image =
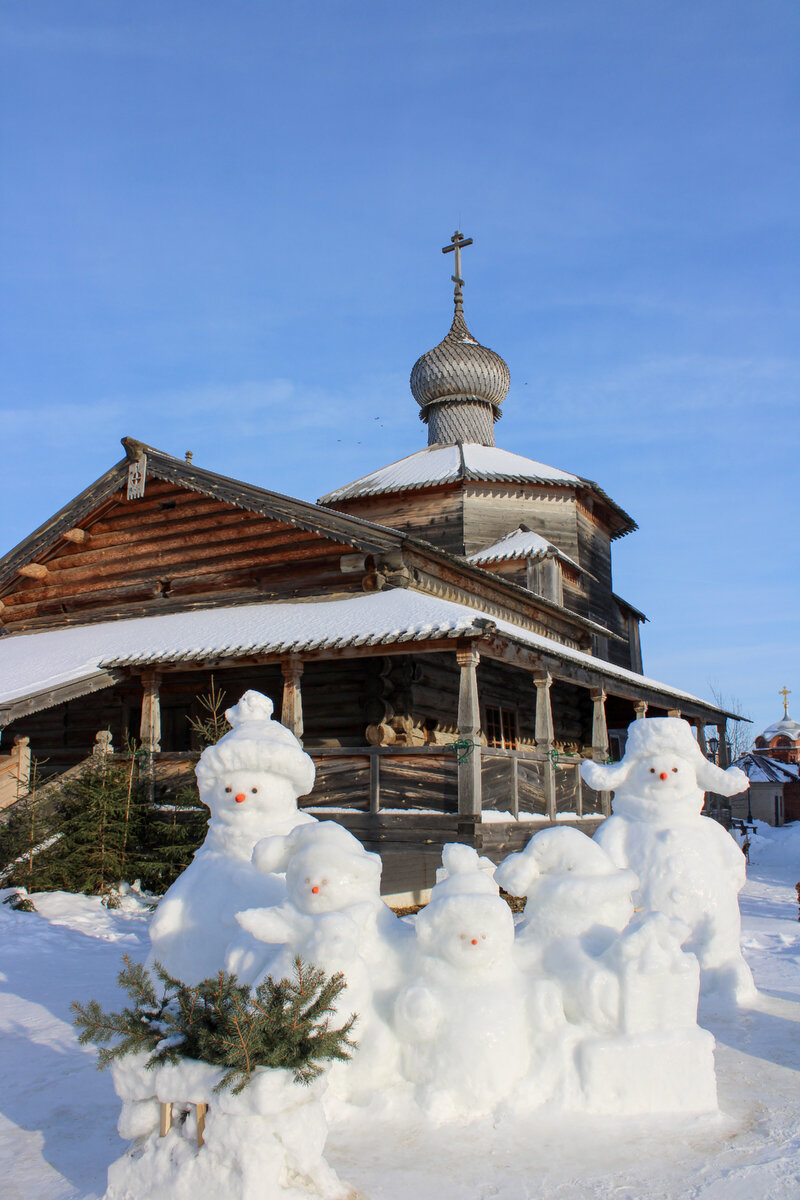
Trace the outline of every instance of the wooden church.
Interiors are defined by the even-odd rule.
[[[612,590],[611,543],[637,529],[634,521],[597,483],[495,446],[494,426],[509,388],[508,365],[469,333],[463,311],[460,250],[471,241],[456,233],[446,250],[455,250],[455,312],[448,335],[414,364],[410,386],[428,433],[426,448],[308,503],[215,473],[125,437],[125,457],[0,561],[0,723],[5,764],[30,751],[57,772],[90,756],[98,734],[121,749],[132,735],[146,748],[158,788],[191,769],[191,718],[213,683],[233,703],[247,687],[265,691],[316,762],[316,783],[304,806],[342,822],[384,857],[384,892],[412,896],[431,885],[443,841],[465,840],[494,859],[521,846],[540,825],[566,820],[590,832],[609,810],[610,798],[581,784],[581,758],[619,757],[633,719],[680,714],[693,723],[702,744],[706,725],[716,725],[723,747],[727,712],[643,675],[639,633],[643,614]]]

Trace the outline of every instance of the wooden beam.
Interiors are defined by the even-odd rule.
[[[21,576],[38,580],[44,579],[48,575],[49,571],[48,567],[44,564],[30,563],[19,567],[17,573]]]
[[[369,779],[369,813],[377,814],[380,810],[380,756],[378,752],[370,754],[369,765],[370,774]]]
[[[304,730],[301,683],[301,677],[303,673],[303,664],[297,656],[293,655],[281,662],[281,669],[284,681],[281,714],[281,723],[291,730],[297,739],[302,742]]]
[[[592,751],[592,759],[596,762],[606,762],[609,756],[609,741],[605,709],[606,693],[601,689],[590,694],[593,704]],[[603,790],[600,794],[602,810],[605,816],[611,815],[611,797],[609,792]]]
[[[151,756],[160,752],[161,726],[159,690],[161,678],[160,672],[154,670],[144,671],[141,677],[143,690],[142,703],[142,711],[140,727],[140,737],[143,749]]]
[[[477,682],[477,666],[481,657],[473,643],[456,650],[456,656],[460,671],[458,713],[458,725],[459,741],[463,743],[458,756],[458,804],[459,814],[475,816],[480,814],[482,808],[481,775],[480,716]]]
[[[730,760],[728,751],[727,734],[727,720],[724,719],[716,724],[719,742],[717,754],[718,760],[718,764],[724,771],[730,764]]]

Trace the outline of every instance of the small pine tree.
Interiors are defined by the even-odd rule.
[[[39,857],[57,837],[57,821],[54,814],[55,791],[42,781],[42,762],[34,758],[31,763],[29,792],[18,799],[0,824],[0,882],[8,886],[21,886],[31,890],[39,890],[38,883]]]
[[[192,988],[170,975],[157,963],[154,968],[163,990],[160,1000],[148,971],[125,956],[119,983],[134,1003],[117,1013],[105,1013],[96,1001],[72,1004],[80,1043],[98,1045],[98,1067],[102,1069],[118,1058],[135,1053],[149,1053],[148,1068],[188,1058],[227,1068],[215,1091],[230,1088],[237,1095],[248,1083],[256,1066],[293,1070],[295,1082],[307,1084],[322,1073],[324,1062],[349,1059],[357,1044],[349,1036],[357,1018],[353,1013],[340,1028],[330,1028],[329,1015],[346,984],[342,974],[328,975],[296,958],[294,980],[268,978],[253,990],[223,971]]]
[[[162,894],[189,864],[196,850],[205,838],[208,821],[208,810],[201,804],[196,786],[188,785],[164,797],[148,812],[142,831],[141,860],[139,878],[148,890]]]
[[[194,735],[193,740],[200,751],[211,745],[216,744],[224,734],[230,731],[231,727],[225,716],[225,692],[217,689],[212,674],[209,691],[206,695],[197,697],[197,702],[201,710],[201,715],[197,717],[189,717],[188,721]]]

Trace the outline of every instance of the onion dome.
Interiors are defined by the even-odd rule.
[[[510,377],[507,364],[498,354],[478,342],[468,330],[463,313],[462,281],[459,276],[460,258],[458,253],[456,265],[454,305],[455,311],[450,331],[438,345],[421,356],[414,365],[410,379],[411,390],[421,409],[420,418],[429,425],[428,444],[471,443],[494,446],[494,423],[501,415],[500,406],[509,389]],[[453,237],[454,246],[444,247],[445,252],[470,243],[458,233]]]

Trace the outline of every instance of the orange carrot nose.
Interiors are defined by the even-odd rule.
[[[471,943],[472,945],[476,945],[478,944],[478,940],[474,938],[473,938]]]
[[[240,793],[235,796],[235,800],[237,803],[241,803],[245,801],[246,797],[245,793]]]
[[[661,772],[663,773],[660,773],[659,778],[663,781],[667,780],[669,775],[665,772]]]
[[[315,885],[311,888],[312,893],[314,894],[318,894],[319,892],[319,886]]]

